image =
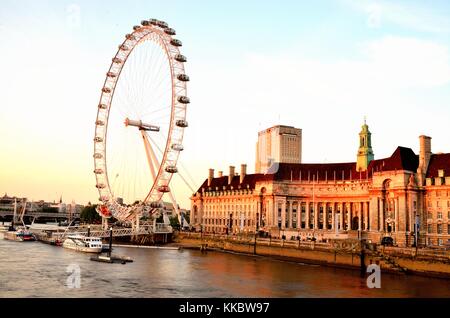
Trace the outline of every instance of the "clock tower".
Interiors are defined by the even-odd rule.
[[[371,133],[365,119],[364,124],[360,133],[359,134],[360,143],[359,148],[357,155],[357,164],[356,169],[359,173],[359,171],[366,171],[370,162],[374,160],[374,156],[372,148],[371,139]]]

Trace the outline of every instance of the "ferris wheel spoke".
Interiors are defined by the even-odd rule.
[[[144,146],[146,152],[147,160],[150,171],[154,181],[155,179],[156,181],[156,160],[155,160],[153,151],[147,134],[145,131],[141,130],[142,138],[143,138]]]
[[[170,106],[169,105],[167,106],[153,110],[147,111],[147,112],[142,114],[141,116],[143,117],[146,116],[166,110],[167,112],[167,110]]]
[[[161,92],[157,93],[159,94],[155,96],[152,101],[156,103],[162,98],[164,97],[164,94],[168,95],[168,93],[163,90],[161,90]],[[158,84],[156,88],[159,88],[164,81],[165,80],[161,80]],[[171,98],[171,95],[170,96]]]
[[[191,185],[184,177],[182,172],[181,174],[180,168],[177,174],[182,180],[185,184],[193,193],[195,192],[194,187],[196,186],[191,186]],[[188,176],[190,177],[193,182],[191,183],[195,185],[195,183],[193,180],[192,176],[189,174],[187,169],[180,163],[179,163],[182,167],[185,172],[187,172]],[[161,149],[162,148],[159,148],[153,140],[152,140],[159,152],[161,154],[163,153]],[[161,135],[156,135],[158,136],[162,138]]]

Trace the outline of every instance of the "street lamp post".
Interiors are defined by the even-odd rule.
[[[256,255],[257,236],[259,223],[259,213],[256,213],[255,227],[254,242],[254,254]]]
[[[415,242],[416,254],[417,256],[418,247],[418,243],[419,227],[419,215],[416,215],[415,220],[415,233],[414,238]]]

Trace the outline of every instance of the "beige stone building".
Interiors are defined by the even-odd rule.
[[[273,237],[282,237],[305,240],[313,238],[317,239],[358,237],[380,243],[383,237],[390,236],[398,246],[411,246],[415,244],[416,232],[419,245],[442,245],[450,243],[450,154],[433,154],[431,150],[431,137],[420,136],[420,152],[417,156],[410,148],[398,147],[390,157],[373,161],[369,127],[364,123],[360,137],[360,145],[357,156],[357,162],[317,164],[283,163],[274,163],[266,174],[246,174],[246,165],[242,165],[240,174],[235,174],[234,167],[230,167],[228,177],[219,172],[219,177],[214,177],[214,170],[211,169],[208,178],[191,198],[191,224],[206,232],[215,233],[253,233],[257,231],[266,231]]]
[[[258,133],[258,141],[256,145],[255,173],[266,173],[269,168],[276,162],[283,163],[301,163],[302,153],[302,130],[300,129],[288,126],[279,125],[267,129]]]

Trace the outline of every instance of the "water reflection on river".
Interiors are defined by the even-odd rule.
[[[135,261],[126,265],[97,263],[89,260],[90,255],[38,243],[22,243],[6,241],[0,238],[0,297],[450,297],[450,280],[410,276],[400,276],[382,273],[382,289],[367,289],[365,278],[361,278],[358,271],[337,269],[271,260],[266,258],[214,252],[202,253],[190,250],[166,250],[123,248],[116,248],[115,253],[132,257]],[[66,271],[70,264],[77,264],[81,270],[81,289],[69,289],[66,284],[69,275]]]

